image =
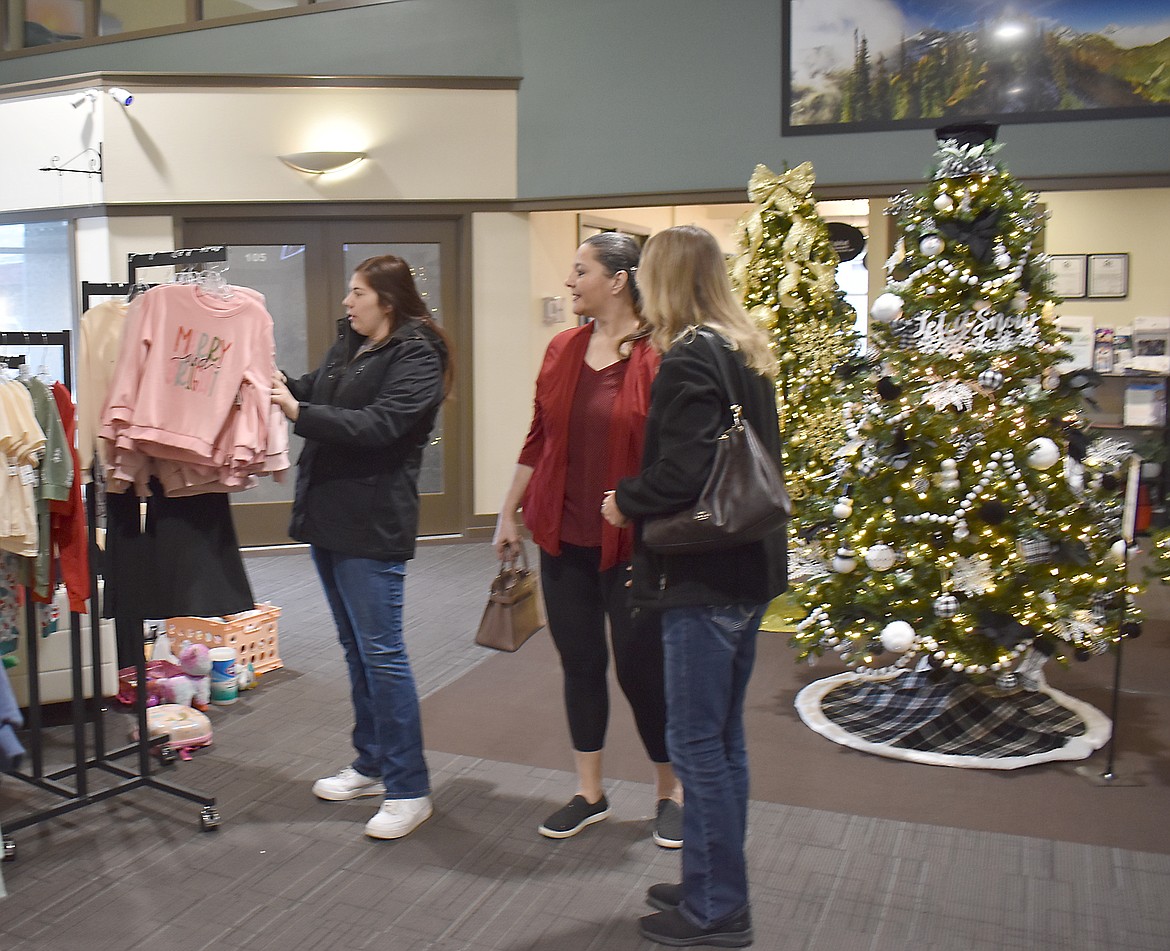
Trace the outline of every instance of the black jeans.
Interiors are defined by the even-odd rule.
[[[629,574],[626,562],[600,572],[600,550],[562,544],[562,555],[552,556],[541,550],[541,581],[550,633],[561,658],[567,716],[574,750],[591,753],[603,749],[609,714],[607,670],[609,657],[605,626],[607,617],[617,680],[632,709],[639,734],[650,759],[656,763],[669,762],[665,738],[666,711],[660,615],[646,611],[632,612],[626,582]]]

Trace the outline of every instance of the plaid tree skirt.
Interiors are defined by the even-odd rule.
[[[1111,723],[1099,710],[1043,684],[1036,689],[1003,689],[990,685],[976,685],[960,675],[925,671],[905,672],[881,679],[846,673],[812,683],[797,695],[796,707],[803,721],[813,730],[842,745],[884,756],[931,764],[975,768],[1010,769],[1047,761],[1084,759],[1109,740]]]

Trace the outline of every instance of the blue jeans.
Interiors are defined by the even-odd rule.
[[[682,867],[683,895],[680,911],[696,925],[706,928],[749,905],[745,850],[749,775],[743,717],[745,694],[755,658],[757,633],[766,605],[670,607],[662,614],[667,701],[667,744],[673,766],[684,788]]]
[[[383,779],[387,799],[419,798],[430,794],[429,776],[424,757],[419,700],[403,637],[405,563],[349,556],[312,545],[311,552],[332,612],[348,667],[354,713],[353,744],[358,756],[351,766],[364,775]]]

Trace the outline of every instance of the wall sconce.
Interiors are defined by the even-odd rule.
[[[290,168],[311,174],[328,174],[357,165],[368,156],[363,152],[335,151],[292,153],[277,157]]]

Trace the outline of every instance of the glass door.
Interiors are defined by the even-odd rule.
[[[316,367],[337,335],[337,321],[344,317],[343,300],[354,267],[367,257],[387,253],[397,254],[411,265],[421,294],[431,309],[431,315],[453,338],[457,370],[469,336],[457,314],[457,223],[453,221],[345,220],[242,221],[228,220],[187,220],[182,229],[184,246],[226,245],[228,250],[226,279],[232,284],[249,287],[263,294],[274,322],[278,366],[291,377]],[[468,497],[460,473],[471,471],[471,458],[463,458],[461,433],[466,431],[463,414],[471,414],[465,400],[449,400],[444,406],[424,455],[420,484],[420,535],[457,535],[462,532]],[[295,479],[295,465],[283,483],[265,477],[259,486],[233,496],[233,513],[242,546],[288,543],[287,531]],[[295,464],[301,441],[292,435],[289,455]]]

